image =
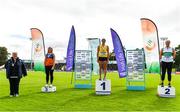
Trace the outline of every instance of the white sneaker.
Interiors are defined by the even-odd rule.
[[[49,87],[52,88],[53,86],[51,83]]]
[[[48,84],[46,84],[45,87],[48,87]]]
[[[15,94],[15,97],[19,97],[19,95],[17,94]]]
[[[11,95],[8,97],[13,97],[13,95]]]

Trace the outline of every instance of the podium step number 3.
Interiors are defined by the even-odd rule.
[[[96,86],[95,90],[97,95],[110,95],[111,93],[111,81],[109,80],[96,80]]]
[[[48,87],[50,86],[45,86],[41,88],[41,91],[45,93],[54,92],[56,92],[56,86]]]
[[[163,86],[165,87],[158,86],[158,95],[161,97],[175,97],[175,88],[173,87]]]

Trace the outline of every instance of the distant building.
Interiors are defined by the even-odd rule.
[[[110,54],[109,62],[107,68],[108,71],[113,71],[118,70],[117,65],[115,54],[116,53],[112,52]]]

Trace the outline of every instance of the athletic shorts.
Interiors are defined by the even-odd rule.
[[[108,60],[107,57],[100,57],[99,56],[98,61],[107,61]]]

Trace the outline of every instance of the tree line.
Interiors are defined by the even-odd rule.
[[[0,66],[1,66],[5,64],[7,60],[9,55],[11,54],[9,53],[8,52],[8,51],[6,47],[0,47]],[[178,47],[175,47],[176,53],[176,55],[174,67],[179,70],[180,70],[180,45],[176,46]],[[109,54],[111,55],[110,60],[115,60],[115,56],[111,54],[115,53],[113,51]]]

